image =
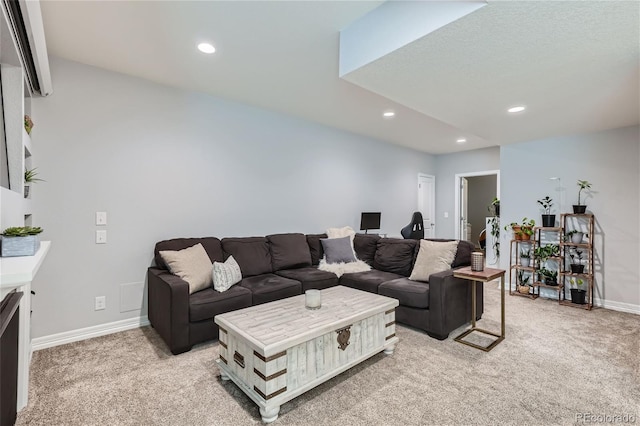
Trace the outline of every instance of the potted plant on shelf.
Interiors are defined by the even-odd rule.
[[[585,265],[582,264],[582,251],[575,249],[570,249],[569,254],[571,261],[570,267],[572,273],[583,274]]]
[[[542,215],[542,227],[555,227],[555,214],[550,214],[550,210],[553,205],[553,200],[548,196],[544,197],[536,202],[541,205],[545,212]]]
[[[24,118],[24,126],[27,133],[30,134],[34,124],[30,116],[29,115],[25,115]]]
[[[36,177],[38,173],[36,172],[36,168],[32,168],[34,169],[25,169],[24,178],[24,198],[28,198],[30,191],[30,185],[36,182],[43,181],[45,180]]]
[[[498,217],[500,216],[500,200],[496,197],[494,197],[491,203],[488,208],[492,215]]]
[[[557,271],[554,271],[543,267],[538,270],[538,272],[539,276],[544,284],[548,286],[556,286],[558,285],[557,280],[557,275],[558,275]]]
[[[576,230],[572,230],[566,233],[566,240],[569,241],[574,244],[581,244],[583,239],[583,236],[586,234],[581,231]]]
[[[499,215],[499,200],[496,198],[494,198],[491,204],[487,208],[491,215],[489,222],[491,227],[490,234],[493,238],[493,250],[497,261],[500,255],[500,238]]]
[[[520,225],[521,239],[524,240],[530,240],[530,239],[533,234],[533,228],[535,225],[535,220],[531,219],[529,221],[529,219],[525,217],[522,221]]]
[[[515,240],[523,240],[522,235],[521,228],[520,224],[516,223],[517,222],[513,222],[509,224],[504,226],[504,230],[507,231],[510,229],[512,230],[513,234]]]
[[[524,276],[524,275],[523,271],[518,271],[518,282],[517,289],[519,293],[524,294],[529,294],[530,289],[529,280],[530,276]]]
[[[543,263],[549,258],[554,257],[558,257],[560,254],[560,249],[559,245],[555,244],[548,244],[544,246],[535,247],[533,255],[534,254],[535,258],[539,259],[541,265]]]
[[[525,267],[529,267],[530,265],[531,257],[531,253],[529,249],[522,249],[520,253],[520,260],[521,266]]]
[[[38,227],[24,226],[26,227],[11,227],[7,228],[2,232],[1,247],[1,257],[24,256],[34,256],[40,246],[39,234],[43,231],[42,228]]]
[[[570,283],[572,284],[572,288],[570,289],[571,295],[571,302],[575,304],[579,304],[581,305],[585,304],[586,290],[580,287],[585,283],[581,278],[571,278]]]
[[[578,201],[577,205],[573,205],[573,210],[574,214],[584,214],[586,211],[586,205],[582,205],[581,202],[581,194],[583,190],[592,188],[591,187],[591,183],[586,180],[579,180],[578,179],[577,184],[580,188],[578,194]]]

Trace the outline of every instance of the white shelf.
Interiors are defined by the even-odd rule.
[[[51,246],[51,241],[42,241],[38,252],[33,256],[6,257],[0,258],[0,288],[4,294],[7,289],[16,288],[26,283],[32,282]]]

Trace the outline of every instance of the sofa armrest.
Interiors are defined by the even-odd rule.
[[[151,267],[148,271],[148,314],[150,322],[169,347],[173,354],[178,354],[190,350],[189,337],[189,287],[187,282],[165,270]]]
[[[433,274],[429,277],[430,297],[429,305],[430,315],[430,327],[435,334],[445,338],[450,332],[471,320],[471,297],[472,283],[465,279],[453,277],[453,268],[449,270]],[[477,287],[477,317],[479,318],[482,313],[483,300],[482,299],[482,284]]]

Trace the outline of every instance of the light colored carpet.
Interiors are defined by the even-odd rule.
[[[487,353],[452,341],[462,328],[444,341],[438,341],[417,330],[399,326],[397,331],[400,341],[393,356],[378,355],[284,405],[275,424],[284,425],[322,424],[335,425],[471,425],[516,424],[520,425],[575,424],[578,414],[607,415],[631,415],[640,423],[640,316],[601,309],[587,311],[561,306],[550,300],[532,300],[506,295],[507,338],[492,351]],[[35,352],[32,360],[29,406],[18,414],[17,425],[247,425],[260,423],[258,408],[231,382],[221,382],[215,362],[218,352],[218,342],[201,345],[182,355],[172,356],[152,328],[146,327]],[[486,287],[485,315],[479,324],[485,328],[499,330],[499,293],[493,285]]]

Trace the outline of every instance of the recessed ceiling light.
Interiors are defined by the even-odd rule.
[[[458,143],[464,143],[468,140],[465,138],[460,138],[455,141]]]
[[[208,43],[199,43],[197,47],[201,52],[209,54],[214,53],[216,50],[214,46]]]
[[[395,116],[395,112],[393,111],[386,111],[383,113],[383,117],[388,118],[394,117]]]
[[[508,109],[508,112],[511,113],[515,113],[524,111],[527,108],[524,106],[516,106]]]

